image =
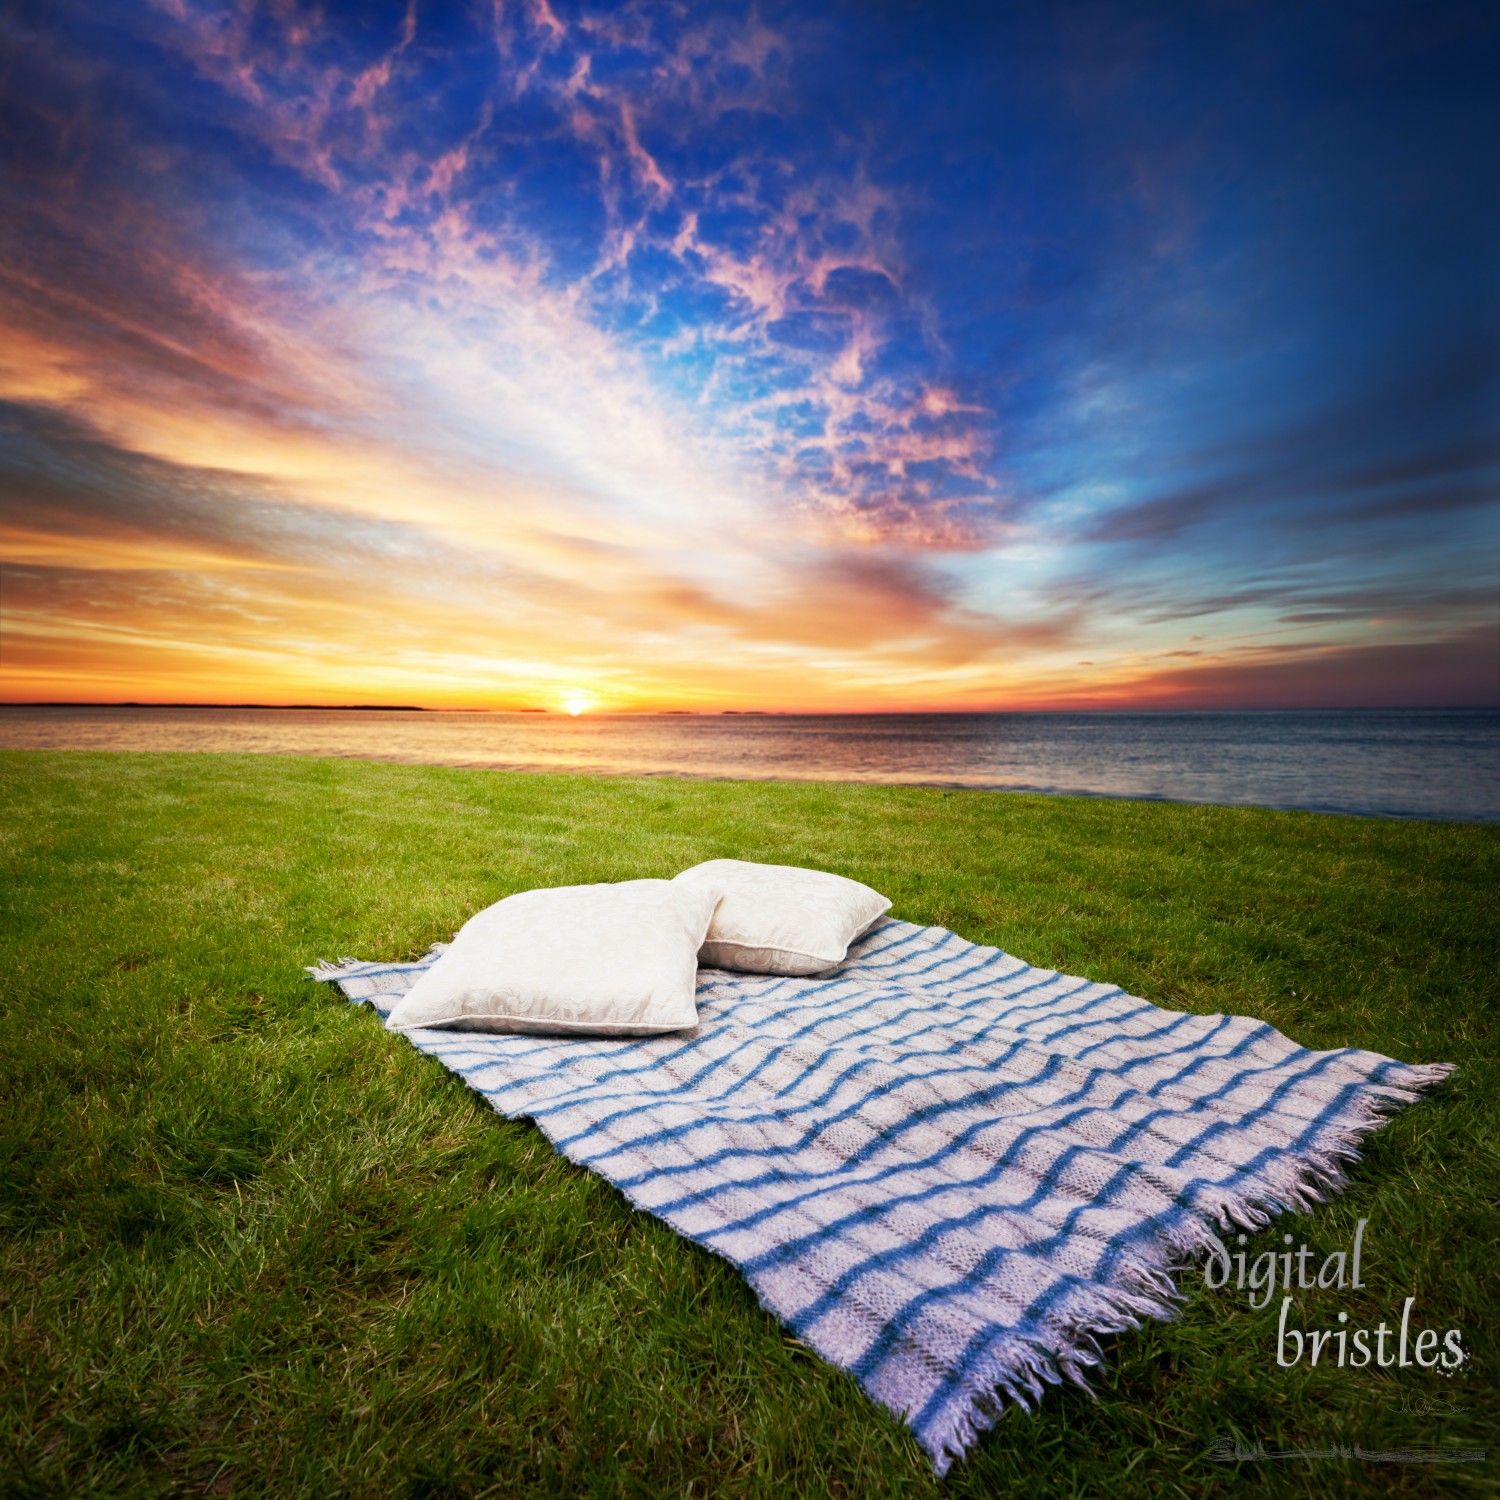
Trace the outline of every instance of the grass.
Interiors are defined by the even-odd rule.
[[[4,976],[0,1054],[0,1490],[9,1495],[795,1495],[900,1496],[1496,1493],[1500,1451],[1495,1357],[1500,1131],[1496,1025],[1500,828],[925,789],[545,776],[272,757],[3,753]],[[1276,1314],[1186,1272],[1183,1316],[1113,1341],[1094,1392],[1053,1391],[1034,1414],[1012,1413],[940,1484],[904,1428],[783,1332],[733,1271],[556,1155],[531,1124],[500,1120],[455,1078],[301,973],[318,956],[415,957],[481,906],[528,886],[658,876],[721,855],[824,867],[862,878],[893,897],[894,912],[1181,1009],[1257,1015],[1315,1049],[1357,1045],[1416,1062],[1456,1061],[1459,1075],[1371,1138],[1346,1195],[1251,1239],[1250,1252],[1280,1247],[1283,1229],[1322,1253],[1347,1246],[1365,1216],[1364,1289],[1300,1294],[1304,1326],[1389,1322],[1411,1295],[1414,1326],[1459,1330],[1473,1357],[1458,1373],[1276,1367]],[[1269,1447],[1489,1448],[1486,1463],[1431,1467],[1339,1458],[1216,1465],[1201,1456],[1220,1433]]]

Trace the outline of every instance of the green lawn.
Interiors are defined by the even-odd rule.
[[[0,1059],[0,1491],[15,1495],[1104,1495],[1497,1493],[1500,1470],[1497,1038],[1500,828],[932,789],[568,777],[271,757],[3,753],[5,974]],[[1177,1008],[1259,1016],[1314,1049],[1358,1045],[1414,1062],[1456,1061],[1459,1075],[1370,1138],[1347,1194],[1250,1240],[1252,1255],[1291,1233],[1323,1251],[1346,1247],[1365,1216],[1364,1289],[1301,1294],[1304,1323],[1374,1327],[1414,1296],[1413,1326],[1459,1329],[1474,1358],[1456,1373],[1276,1367],[1276,1314],[1186,1272],[1183,1316],[1112,1341],[1095,1392],[1053,1391],[1034,1414],[1012,1413],[940,1484],[913,1440],[846,1377],[789,1340],[728,1264],[683,1240],[554,1152],[530,1123],[503,1121],[442,1068],[301,971],[318,957],[412,958],[486,904],[525,887],[665,875],[717,855],[812,865],[854,875],[893,897],[893,912]],[[1438,1468],[1339,1458],[1214,1465],[1201,1454],[1224,1433],[1271,1447],[1489,1448],[1486,1462]]]

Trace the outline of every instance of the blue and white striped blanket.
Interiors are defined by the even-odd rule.
[[[1257,1227],[1336,1188],[1362,1134],[1452,1069],[1411,1066],[1362,1050],[1306,1051],[1266,1024],[1242,1017],[1168,1012],[1106,985],[1041,969],[943,930],[887,919],[857,942],[839,969],[820,979],[759,977],[700,969],[695,1030],[642,1039],[545,1038],[417,1030],[405,1035],[477,1089],[505,1117],[531,1117],[562,1154],[613,1182],[633,1203],[739,1267],[767,1309],[909,1425],[941,1474],[1012,1399],[1023,1405],[1099,1361],[1099,1336],[1171,1315],[1177,1294],[1169,1273],[1209,1243],[1217,1228]],[[309,971],[384,1014],[442,948],[415,965],[342,962]]]

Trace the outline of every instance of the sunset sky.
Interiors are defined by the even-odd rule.
[[[1427,0],[949,3],[571,4],[563,2],[255,4],[24,2],[0,23],[0,699],[416,703],[436,707],[859,709],[1491,704],[1500,696],[1500,6]]]

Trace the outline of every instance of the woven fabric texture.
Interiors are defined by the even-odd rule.
[[[504,1116],[532,1118],[560,1152],[615,1184],[632,1203],[739,1267],[767,1309],[909,1425],[941,1474],[1012,1401],[1030,1405],[1053,1382],[1082,1379],[1099,1360],[1099,1337],[1174,1313],[1173,1275],[1222,1229],[1256,1227],[1338,1189],[1361,1136],[1452,1068],[1409,1065],[1363,1050],[1309,1051],[1252,1018],[1169,1012],[1107,985],[1042,969],[942,930],[885,918],[855,943],[837,971],[816,979],[699,971],[695,1030],[639,1039],[475,1035],[431,1029],[405,1035],[462,1077]],[[385,1014],[441,948],[418,964],[325,963],[308,972]]]

